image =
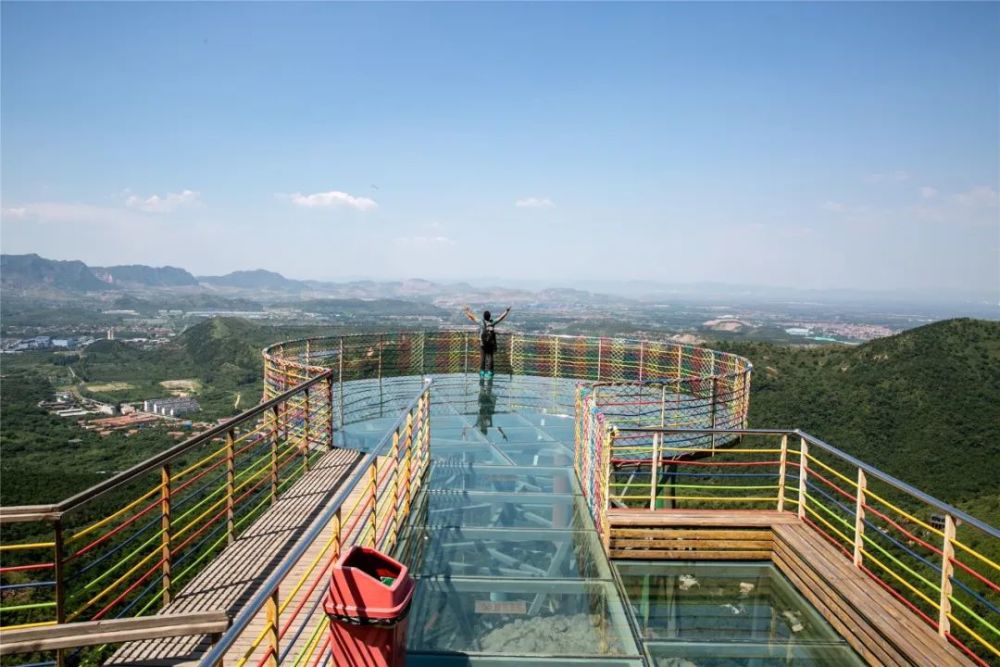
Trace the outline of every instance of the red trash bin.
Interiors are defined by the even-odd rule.
[[[405,667],[407,616],[415,585],[407,567],[374,549],[355,546],[340,557],[333,570],[324,604],[324,609],[330,621],[331,645],[334,665],[338,667]]]

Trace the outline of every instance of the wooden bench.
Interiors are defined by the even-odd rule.
[[[773,511],[748,511],[720,512],[712,510],[675,510],[651,512],[644,509],[612,509],[609,513],[609,557],[613,559],[696,560],[770,560],[773,547],[772,524],[798,520],[789,513]]]
[[[70,623],[23,629],[5,630],[0,637],[0,656],[23,653],[108,644],[115,644],[128,641],[182,636],[209,635],[216,639],[229,628],[231,620],[225,611],[214,610],[179,614],[170,614],[131,618]]]
[[[919,618],[813,529],[791,512],[740,510],[658,510],[613,508],[609,512],[609,557],[614,559],[676,560],[771,560],[860,656],[873,665],[948,667],[972,664],[960,650],[940,637],[935,629]]]
[[[970,665],[969,661],[960,650],[938,636],[936,630],[915,615],[812,528],[802,523],[784,524],[773,526],[774,548],[772,560],[859,654],[873,665],[932,665],[936,667]]]

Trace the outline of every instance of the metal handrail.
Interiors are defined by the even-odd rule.
[[[798,429],[717,429],[638,427],[616,427],[617,431],[624,433],[633,432],[641,432],[671,434],[712,434],[741,436],[746,435],[787,435],[799,437],[840,458],[846,462],[862,470],[868,475],[879,479],[923,502],[952,516],[992,537],[1000,539],[1000,530],[955,507],[917,489],[911,485],[856,458],[812,435]]]
[[[388,451],[392,444],[392,434],[405,423],[406,417],[417,405],[432,384],[432,379],[426,378],[422,389],[409,403],[383,437],[377,446],[365,455],[355,466],[350,478],[343,482],[334,499],[272,573],[254,596],[241,610],[238,616],[234,619],[230,628],[201,660],[199,665],[212,666],[220,663],[225,653],[261,609],[289,572],[317,538],[333,519],[337,512],[362,480],[369,476],[369,464]]]
[[[0,507],[0,523],[18,521],[22,514],[47,514],[47,520],[56,520],[61,515],[103,494],[155,469],[213,438],[224,434],[236,425],[261,414],[292,397],[333,376],[333,370],[326,371],[278,395],[249,409],[230,419],[169,448],[91,487],[57,503],[45,505],[35,505]]]

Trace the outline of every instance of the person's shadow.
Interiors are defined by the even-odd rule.
[[[487,379],[480,379],[480,388],[478,400],[479,408],[479,412],[476,424],[482,434],[486,436],[489,428],[493,426],[493,418],[496,408],[496,399],[492,392],[493,384],[492,378]]]

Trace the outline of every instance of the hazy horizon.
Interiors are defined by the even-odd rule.
[[[994,3],[692,4],[472,4],[12,3],[2,3],[0,244],[4,253],[82,260],[90,265],[139,264],[177,266],[202,276],[261,267],[300,280],[408,279],[556,285],[641,281],[801,289],[964,293],[1000,301],[1000,6]]]

